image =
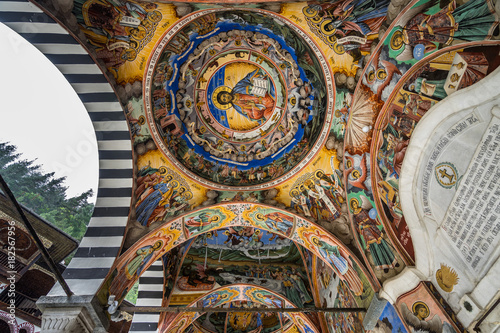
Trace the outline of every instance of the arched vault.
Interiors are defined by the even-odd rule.
[[[265,288],[259,286],[247,284],[236,284],[219,288],[210,292],[191,303],[188,307],[219,307],[225,304],[237,301],[247,301],[264,305],[263,312],[265,312],[265,307],[276,308],[295,308],[296,306],[279,294]],[[203,314],[199,312],[184,312],[176,315],[172,318],[168,318],[168,321],[160,322],[159,329],[160,332],[183,332],[186,328]],[[319,332],[313,323],[302,313],[297,313],[293,312],[284,314],[305,332]]]
[[[155,261],[176,246],[188,240],[201,234],[227,227],[236,226],[244,226],[260,228],[290,239],[306,248],[332,268],[349,287],[354,295],[360,296],[368,289],[375,289],[373,282],[362,265],[345,245],[321,227],[307,220],[289,212],[269,206],[255,203],[226,203],[196,210],[163,224],[140,239],[136,243],[118,258],[110,272],[102,290],[105,294],[114,295],[121,300],[140,276],[140,272],[144,271]]]

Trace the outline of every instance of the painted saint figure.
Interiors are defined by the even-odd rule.
[[[437,48],[438,43],[444,45],[450,45],[454,40],[465,41],[474,41],[490,39],[495,28],[498,24],[498,16],[493,9],[494,5],[488,0],[471,0],[462,5],[458,6],[454,0],[434,14],[429,14],[428,12],[418,13],[407,22],[402,30],[395,32],[391,42],[391,48],[398,51],[405,44],[404,50],[397,57],[398,60],[408,60],[413,58],[412,51],[413,47],[419,44],[424,45],[426,53],[433,51]]]
[[[184,221],[186,228],[187,230],[188,228],[188,233],[190,234],[198,232],[202,232],[207,229],[211,228],[210,224],[216,222],[220,220],[220,216],[211,216],[211,214],[206,212],[202,212],[202,213],[196,216],[192,216],[188,219]]]
[[[360,206],[358,199],[352,198],[350,201],[350,205],[353,215],[353,220],[360,235],[363,239],[365,243],[365,249],[370,251],[376,268],[381,270],[382,268],[386,274],[391,269],[399,266],[394,254],[383,237],[382,233],[377,226],[377,222],[370,217],[368,211]]]
[[[232,91],[225,89],[216,89],[213,98],[214,104],[218,107],[226,109],[229,105],[233,106],[236,111],[251,120],[255,120],[261,123],[272,116],[275,104],[274,89],[267,75],[261,69],[256,69],[248,74],[236,84]]]
[[[329,244],[321,240],[316,237],[312,237],[312,242],[317,248],[322,257],[331,265],[335,267],[341,278],[345,280],[349,287],[355,295],[360,296],[363,292],[363,284],[359,277],[352,267],[350,267],[348,261],[341,254],[338,248],[338,246]]]
[[[160,204],[167,205],[174,190],[174,182],[172,182],[172,176],[168,175],[165,180],[165,182],[158,183],[152,186],[152,191],[137,207],[136,213],[137,219],[143,226],[149,226],[149,221],[151,216],[155,210]]]
[[[128,280],[132,279],[134,275],[139,276],[142,272],[144,268],[152,258],[154,252],[162,248],[164,242],[160,241],[156,241],[153,246],[149,245],[141,248],[136,251],[136,257],[131,260],[127,265],[125,269],[125,272]]]

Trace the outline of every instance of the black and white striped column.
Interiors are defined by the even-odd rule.
[[[162,306],[164,277],[162,260],[160,259],[153,263],[147,271],[143,273],[139,279],[139,283],[138,296],[136,306]],[[131,327],[129,332],[140,333],[147,333],[156,332],[157,330],[160,314],[158,313],[135,313],[133,316]]]
[[[123,110],[111,86],[100,69],[86,51],[67,31],[35,5],[25,0],[0,1],[0,21],[18,33],[41,51],[61,72],[72,86],[84,104],[93,123],[98,144],[99,160],[99,183],[95,209],[87,231],[74,258],[64,273],[64,277],[75,295],[93,295],[98,289],[119,252],[128,218],[132,189],[132,174],[133,166],[130,134]],[[50,296],[65,295],[57,284],[50,292]]]

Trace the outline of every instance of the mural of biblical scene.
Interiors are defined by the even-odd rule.
[[[135,61],[140,53],[152,40],[163,18],[162,9],[152,3],[140,3],[132,1],[90,0],[75,0],[73,10],[81,31],[85,34],[88,43],[94,50],[98,59],[102,60],[111,74],[117,78],[125,73],[122,68],[126,64]]]
[[[302,243],[309,249],[314,249],[319,255],[318,259],[327,263],[348,287],[356,298],[359,304],[365,301],[369,302],[374,295],[372,283],[367,276],[369,275],[358,265],[356,260],[348,251],[345,246],[338,241],[327,237],[321,234],[318,229],[314,227],[304,228],[301,223],[297,223],[295,235],[296,233],[300,238]]]
[[[148,127],[146,123],[146,119],[144,115],[144,111],[143,102],[142,98],[139,99],[133,98],[128,101],[125,107],[125,114],[127,118],[129,124],[131,136],[135,146],[138,144],[146,142],[151,138],[151,134]]]
[[[477,0],[469,1],[464,4],[459,4],[454,0],[450,2],[433,0],[425,1],[414,1],[411,9],[406,11],[394,22],[395,26],[389,33],[386,39],[380,43],[371,58],[370,62],[366,65],[361,78],[362,82],[357,88],[351,107],[350,115],[345,133],[346,149],[350,154],[356,154],[360,155],[369,151],[372,133],[378,114],[403,75],[419,60],[433,52],[446,47],[451,47],[460,43],[490,39],[498,24],[498,16],[493,9],[493,4],[488,0]],[[435,73],[429,77],[423,76],[414,78],[405,90],[424,96],[440,100],[469,80],[474,80],[478,76],[484,76],[484,61],[476,57],[472,57],[470,61],[473,65],[469,71],[475,73],[470,75],[461,76],[465,71],[466,57],[458,61],[449,76],[444,78]],[[448,84],[448,90],[444,90],[444,84]],[[409,97],[408,103],[413,103]],[[466,76],[470,78],[462,80]],[[425,102],[422,107],[426,107]]]
[[[489,0],[473,0],[465,2],[459,2],[455,0],[442,2],[434,0],[414,2],[413,7],[400,16],[388,37],[384,42],[387,48],[383,48],[389,57],[396,60],[400,63],[414,64],[419,60],[433,52],[448,46],[469,42],[487,40],[493,36],[498,25],[499,18],[493,2]]]
[[[192,237],[194,235],[199,235],[211,229],[221,227],[229,223],[236,217],[232,211],[225,209],[216,209],[210,210],[204,210],[189,214],[183,217],[184,235],[185,233],[186,238]]]
[[[159,150],[153,150],[141,155],[138,159],[134,195],[135,218],[138,224],[148,227],[155,223],[159,224],[173,217],[193,209],[207,199],[206,195],[207,190],[202,188],[192,181],[186,178],[181,176],[162,154]]]
[[[349,198],[349,212],[350,210],[354,230],[358,237],[359,244],[379,280],[383,281],[389,277],[394,276],[404,268],[404,264],[401,258],[389,239],[378,214],[373,201],[366,195],[364,190],[350,193]]]
[[[375,171],[372,177],[373,181],[377,185],[374,189],[374,196],[379,198],[380,213],[389,224],[398,241],[409,256],[414,262],[413,244],[402,211],[399,199],[399,179],[402,164],[413,130],[425,113],[442,99],[458,90],[469,86],[479,81],[496,68],[500,62],[498,57],[499,47],[495,46],[481,48],[480,52],[475,48],[471,48],[450,52],[436,58],[421,66],[404,82],[399,82],[402,87],[392,100],[387,102],[388,106],[379,117],[377,128],[383,129],[374,133],[375,149],[377,153],[372,155]],[[452,176],[445,172],[440,176],[445,179]]]
[[[284,18],[268,12],[217,10],[196,18],[191,17],[167,33],[158,45],[158,51],[151,60],[154,69],[148,70],[146,82],[152,82],[146,86],[146,109],[155,140],[162,150],[178,167],[203,184],[220,189],[242,189],[269,182],[275,184],[300,162],[312,158],[321,144],[318,140],[321,133],[327,133],[329,129],[326,114],[333,97],[326,92],[326,75],[331,82],[330,72],[324,72],[321,65],[325,60],[310,48],[311,41],[304,40]]]
[[[349,117],[353,95],[346,89],[337,89],[335,104],[335,118],[334,118],[331,130],[337,139],[342,140],[344,137],[344,133],[346,129]]]
[[[445,303],[444,300],[437,300],[425,282],[421,282],[415,289],[398,298],[396,305],[400,313],[410,332],[414,333],[418,332],[439,333],[450,333],[460,331],[464,331],[463,327],[459,327],[452,322],[446,314],[441,304]]]
[[[408,331],[404,325],[394,306],[390,303],[388,301],[381,315],[376,324],[374,329],[369,332],[375,333],[407,333]]]
[[[243,217],[244,219],[251,220],[259,227],[261,227],[271,232],[281,234],[289,238],[293,232],[294,228],[294,217],[291,215],[275,210],[277,209],[269,208],[255,207],[252,209],[250,209],[244,212]]]
[[[302,246],[298,245],[304,259],[306,270],[309,275],[310,280],[313,281],[314,279],[314,275],[313,266],[316,256],[310,251],[306,249]]]
[[[174,291],[174,299],[178,293],[180,298],[184,293],[202,294],[222,286],[238,283],[247,283],[270,289],[282,295],[299,307],[314,306],[311,288],[300,252],[295,244],[288,239],[261,229],[246,227],[231,227],[209,232],[197,237],[187,254],[181,269]]]
[[[264,305],[257,303],[245,301],[237,301],[230,304],[230,308],[235,308],[242,309],[242,312],[238,312],[228,313],[226,320],[226,333],[260,332],[271,332],[278,331],[281,327],[281,323],[278,319],[279,315],[267,312],[260,313],[244,312],[245,308],[256,308],[261,307],[265,309]],[[292,323],[288,320],[289,325]]]
[[[363,325],[362,326],[363,317],[361,313],[325,313],[328,329],[332,332],[351,332],[355,333],[360,332],[364,332]],[[336,296],[334,307],[357,307],[356,302],[349,289],[345,283],[339,280],[337,288],[337,298]]]
[[[294,209],[296,213],[309,219],[317,220],[323,220],[332,222],[341,216],[342,206],[345,205],[345,192],[343,187],[342,174],[340,170],[340,161],[334,148],[330,150],[323,148],[320,155],[313,160],[312,165],[307,166],[302,172],[291,181],[282,186],[278,187],[278,192],[276,200]]]
[[[362,58],[370,53],[371,45],[378,36],[378,30],[386,18],[387,8],[390,2],[389,0],[377,1],[358,0],[356,1],[345,0],[343,1],[326,2],[318,4],[311,4],[303,9],[303,14],[311,31],[317,36],[336,53],[340,55],[345,54],[349,54],[353,59],[354,63],[362,63]]]
[[[263,196],[261,192],[257,191],[240,191],[236,192],[232,191],[223,191],[225,192],[220,192],[217,198],[217,202],[259,202],[263,201]]]
[[[359,307],[366,306],[361,304],[367,304],[366,299],[371,299],[370,295],[362,295],[359,297],[354,296],[352,292],[336,273],[329,268],[322,260],[316,260],[315,276],[319,302],[319,306],[327,308],[342,307]],[[358,313],[325,313],[326,322],[329,332],[364,332],[362,325],[363,316]],[[358,303],[357,299],[363,299],[363,302]]]
[[[408,99],[404,102],[407,110],[402,110],[407,117],[412,116],[416,116],[418,121],[429,108],[427,104],[419,101],[416,97],[410,98],[411,94],[422,98],[426,98],[435,103],[451,95],[456,91],[470,86],[478,82],[498,67],[499,61],[498,52],[499,46],[485,46],[483,47],[470,47],[456,51],[452,51],[439,56],[420,66],[416,69],[412,68],[412,72],[415,71],[404,83],[403,87],[404,91],[400,91],[401,94],[405,93],[409,94]]]
[[[120,274],[118,274],[118,269],[115,268],[104,284],[103,288],[100,292],[98,296],[102,303],[110,295],[116,295],[116,301],[121,302],[133,288],[133,284],[129,283],[133,280],[136,279],[154,262],[155,258],[164,245],[163,240],[158,240],[153,243],[139,248],[133,253],[129,255],[130,259],[126,262],[124,266],[120,268]]]
[[[404,268],[404,264],[397,251],[393,246],[387,235],[386,231],[372,199],[372,189],[370,169],[370,154],[354,155],[345,152],[345,174],[347,178],[348,205],[352,223],[352,229],[357,236],[358,243],[378,279],[382,281],[393,276]]]
[[[291,199],[291,207],[295,209],[298,213],[302,213],[307,217],[312,217],[317,220],[323,219],[332,221],[340,216],[342,203],[344,202],[342,185],[340,172],[336,170],[326,175],[324,171],[319,169],[312,173],[307,173],[303,175],[293,184],[289,193]]]
[[[168,301],[172,292],[184,258],[191,245],[195,239],[191,239],[167,252],[162,258],[164,275],[163,306],[168,306]]]
[[[137,177],[135,195],[137,200],[135,204],[136,219],[141,225],[149,227],[152,223],[165,221],[168,218],[186,211],[191,208],[189,201],[193,198],[193,194],[189,185],[182,177],[171,169],[164,166],[158,168],[154,168],[149,165],[137,171]]]
[[[242,312],[218,313],[207,313],[198,318],[194,324],[195,327],[202,327],[204,332],[211,331],[209,332],[224,333],[269,333],[287,331],[294,324],[289,318],[273,312],[264,312],[265,308],[264,304],[247,301],[235,301],[224,305],[223,308],[241,308]],[[245,308],[258,308],[263,307],[263,312],[245,312]]]

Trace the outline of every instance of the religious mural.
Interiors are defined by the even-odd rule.
[[[306,270],[303,264],[300,252],[295,244],[288,239],[261,229],[256,229],[249,227],[231,227],[226,229],[221,229],[198,236],[184,261],[177,284],[178,291],[203,292],[209,291],[218,287],[238,283],[249,283],[270,289],[281,294],[298,307],[313,306],[312,289],[309,284]]]
[[[234,284],[234,285],[217,289],[193,302],[188,306],[205,307],[223,306],[229,304],[239,304],[234,306],[241,307],[241,301],[260,304],[265,307],[269,307],[273,308],[280,307],[295,307],[284,298],[279,296],[274,292],[263,288],[244,284]],[[190,323],[199,318],[202,314],[189,312],[177,314],[174,319],[164,324],[159,328],[163,331],[174,332],[182,332],[188,327]],[[313,323],[303,313],[284,313],[283,316],[294,322],[303,332],[311,332],[309,333],[319,332]],[[255,318],[255,324],[263,326],[262,316]],[[235,312],[238,316],[237,318],[245,320],[243,312]],[[246,322],[252,320],[251,316],[246,315]],[[234,314],[233,316],[233,325],[238,325],[238,322],[234,323]],[[282,320],[280,325],[284,325]]]
[[[391,303],[387,302],[379,319],[378,319],[374,329],[370,332],[377,333],[407,333],[408,331],[394,306]]]
[[[397,299],[396,305],[400,313],[410,332],[418,332],[441,333],[464,331],[464,328],[457,322],[452,321],[445,310],[448,306],[435,290],[434,286],[429,281],[428,283],[422,282],[413,290]]]
[[[202,3],[162,3],[115,0],[75,0],[72,13],[80,30],[75,32],[107,70],[127,119],[134,155],[134,182],[127,242],[97,295],[103,306],[113,294],[119,303],[153,262],[162,258],[164,273],[163,305],[239,308],[242,312],[161,314],[160,332],[363,332],[361,314],[330,313],[314,316],[306,313],[281,315],[263,310],[268,307],[367,307],[383,282],[415,263],[415,250],[401,205],[399,181],[407,147],[418,122],[436,105],[449,96],[480,81],[499,66],[498,17],[492,0],[447,1],[413,0],[397,16],[390,13],[396,1],[342,0],[338,1],[270,3],[236,6]],[[451,332],[461,328],[445,311],[432,284],[423,284],[398,299],[396,309],[387,305],[373,332]],[[439,289],[449,294],[461,279],[453,268],[443,264],[434,273]],[[435,175],[443,186],[454,186],[461,181],[451,166],[442,165]],[[263,307],[262,313],[244,311],[249,307]],[[334,237],[341,229],[345,238]]]
[[[165,6],[152,3],[147,4],[131,1],[85,0],[75,0],[73,11],[81,30],[87,39],[87,43],[92,47],[97,57],[103,61],[110,74],[121,81],[129,74],[128,67],[137,60],[142,51],[147,51],[147,45],[157,37],[157,31],[161,24],[165,14]]]
[[[272,181],[277,184],[276,179],[285,176],[300,162],[314,155],[311,150],[318,147],[318,136],[328,130],[324,125],[329,123],[331,94],[327,92],[327,80],[329,73],[324,71],[318,56],[304,40],[306,36],[278,16],[264,15],[258,11],[216,11],[200,17],[192,17],[175,26],[161,41],[152,59],[146,78],[146,107],[151,128],[157,144],[170,159],[195,179],[211,187],[224,188],[243,188]]]
[[[345,308],[354,307],[362,307],[366,302],[366,296],[358,297],[354,296],[345,283],[322,261],[316,260],[315,266],[317,291],[319,300],[319,306],[325,308],[332,308],[341,307]],[[362,325],[363,317],[360,313],[325,313],[325,322],[328,332],[365,332]]]
[[[136,219],[139,224],[143,226],[148,227],[156,222],[160,223],[174,216],[190,210],[200,204],[204,199],[204,190],[183,177],[171,167],[162,155],[157,151],[151,151],[142,156],[138,162],[139,169],[136,174],[136,187],[134,192],[136,200],[134,206]]]
[[[474,41],[490,39],[498,23],[498,17],[489,1],[470,1],[463,5],[458,5],[453,1],[448,4],[437,3],[432,1],[414,1],[409,9],[395,20],[394,26],[383,42],[378,45],[374,55],[365,67],[350,108],[350,116],[345,134],[345,176],[349,183],[347,189],[353,228],[360,234],[361,248],[369,248],[365,240],[369,232],[379,241],[371,242],[382,256],[382,260],[372,253],[369,260],[373,269],[396,269],[391,252],[408,264],[414,261],[413,244],[402,211],[399,198],[399,178],[402,163],[413,129],[425,113],[440,101],[456,91],[479,81],[498,66],[496,47],[474,48]],[[370,227],[358,228],[361,215]],[[384,250],[386,242],[389,248],[394,241],[394,250]],[[472,41],[461,49],[458,45]],[[379,232],[371,227],[378,225]],[[418,61],[431,54],[426,60]],[[460,21],[462,25],[452,25]]]
[[[253,204],[227,204],[196,211],[176,220],[171,221],[152,231],[123,254],[110,277],[107,293],[120,297],[128,291],[141,273],[158,258],[183,242],[196,236],[198,237],[188,253],[187,258],[181,270],[177,285],[179,289],[189,290],[210,291],[218,284],[223,285],[228,281],[232,283],[241,282],[262,284],[266,287],[272,286],[274,291],[280,289],[290,302],[299,306],[313,305],[313,295],[304,266],[301,252],[293,243],[298,243],[326,263],[340,278],[355,297],[369,302],[373,296],[373,283],[358,261],[343,244],[317,226],[296,216],[274,208]],[[252,269],[257,264],[231,265],[238,260],[247,261],[251,258],[255,262],[271,261],[265,268],[258,265]],[[275,265],[289,256],[297,259],[288,265]],[[229,259],[224,265],[219,263],[226,248],[232,250],[226,252]],[[224,271],[226,266],[232,267],[233,273]],[[274,264],[271,258],[279,258]],[[215,266],[209,267],[210,261]]]

